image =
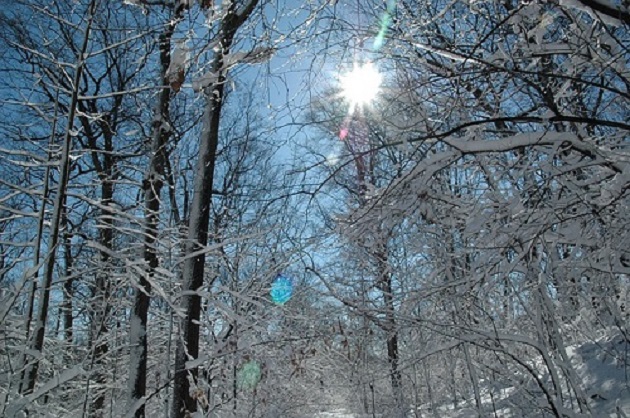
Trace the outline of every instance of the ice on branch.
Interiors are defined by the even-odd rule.
[[[192,0],[180,0],[178,3],[178,7],[183,7],[187,9],[190,9],[193,5],[194,1]]]
[[[195,92],[200,92],[205,88],[215,83],[218,79],[218,75],[214,72],[208,71],[200,77],[192,81],[192,87]]]
[[[239,64],[256,64],[265,62],[269,60],[273,55],[276,48],[260,47],[251,51],[245,52],[237,52],[232,54],[228,54],[224,56],[224,67],[227,68]]]
[[[226,54],[223,59],[223,68],[228,69],[239,64],[253,64],[262,63],[270,59],[275,51],[275,48],[269,48],[261,47],[248,52],[238,52],[231,54]],[[220,75],[213,71],[209,71],[192,81],[192,87],[195,92],[199,92],[217,82]]]
[[[605,24],[617,27],[623,26],[622,17],[628,15],[628,8],[623,6],[618,6],[612,2],[604,0],[595,0],[587,2],[583,2],[578,0],[561,0],[560,3],[563,6],[583,11],[596,20],[600,19]],[[602,12],[594,9],[602,9],[609,10],[612,14]],[[613,17],[617,13],[620,18]],[[591,4],[594,7],[590,7]]]

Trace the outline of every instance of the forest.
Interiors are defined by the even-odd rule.
[[[0,417],[299,418],[630,417],[630,2],[621,0],[0,0]]]

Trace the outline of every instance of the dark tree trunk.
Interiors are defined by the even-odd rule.
[[[65,211],[64,212],[64,220],[63,222],[65,226],[64,241],[64,262],[65,276],[63,286],[63,300],[61,308],[63,317],[64,338],[68,345],[68,349],[72,348],[73,340],[73,300],[74,294],[73,289],[74,279],[72,278],[73,262],[74,261],[71,249],[71,236]]]
[[[199,156],[196,167],[193,189],[193,198],[189,212],[188,235],[184,253],[187,258],[184,264],[182,282],[184,292],[197,292],[204,284],[205,254],[204,250],[208,241],[209,219],[217,149],[219,138],[219,125],[224,97],[224,88],[226,77],[226,70],[223,66],[224,56],[229,52],[235,35],[240,26],[247,20],[257,4],[258,0],[252,0],[237,14],[237,2],[232,2],[230,8],[224,16],[219,29],[220,37],[220,47],[214,58],[211,71],[218,75],[217,82],[205,88],[204,93],[207,101],[203,119],[203,126],[200,139]],[[181,337],[178,341],[175,363],[174,392],[172,411],[172,418],[182,418],[197,410],[196,399],[191,395],[189,376],[194,385],[197,381],[198,373],[197,366],[187,371],[186,364],[187,359],[197,359],[199,350],[199,322],[201,310],[201,298],[198,294],[186,295],[182,297],[185,316],[180,326]]]
[[[102,223],[99,240],[104,249],[100,252],[101,272],[97,273],[95,286],[93,290],[94,295],[93,302],[96,310],[92,322],[92,343],[94,344],[92,368],[95,382],[98,386],[90,408],[90,416],[97,417],[102,417],[104,412],[105,394],[104,388],[106,381],[106,374],[104,370],[104,361],[109,349],[106,337],[108,330],[108,321],[110,309],[110,282],[107,272],[111,262],[110,252],[113,246],[114,231],[112,218],[106,209],[102,209],[105,216],[101,219]],[[112,205],[114,189],[112,178],[103,178],[101,188],[101,196],[103,207]],[[111,175],[111,167],[107,164],[113,164],[106,155],[104,167],[109,167],[107,176]]]
[[[99,134],[92,127],[88,118],[84,116],[80,117],[91,153],[92,161],[99,179],[101,191],[101,215],[99,228],[100,264],[93,289],[93,302],[95,309],[91,325],[91,341],[93,345],[92,371],[94,382],[98,385],[90,407],[90,416],[100,417],[104,414],[105,392],[103,388],[106,382],[105,358],[109,350],[106,335],[108,331],[109,314],[111,309],[110,300],[111,284],[109,274],[112,264],[111,256],[114,248],[114,219],[115,210],[113,206],[114,201],[115,181],[118,176],[117,169],[118,158],[115,154],[114,143],[115,122],[109,115],[116,113],[112,111],[98,121],[103,141],[102,149],[98,144]],[[85,103],[81,102],[79,108],[83,110],[86,105],[92,113],[96,112],[96,104],[92,102]],[[121,105],[121,97],[117,97],[112,109],[118,109]]]
[[[386,320],[385,320],[387,336],[387,354],[390,367],[390,372],[392,391],[396,402],[396,406],[399,410],[402,406],[402,378],[399,366],[399,350],[398,331],[395,317],[393,293],[391,275],[387,274],[385,279],[383,291],[384,301],[386,313],[385,314]]]
[[[399,351],[398,332],[395,315],[395,306],[394,302],[392,277],[389,272],[388,265],[387,244],[383,242],[375,255],[377,261],[379,286],[383,294],[385,314],[384,330],[387,334],[387,338],[386,342],[387,348],[387,356],[390,367],[390,374],[392,393],[396,402],[397,413],[402,414],[402,378],[399,366]]]
[[[68,120],[63,142],[59,167],[59,177],[52,216],[50,222],[49,250],[46,259],[40,292],[38,311],[31,349],[39,354],[43,352],[45,329],[50,303],[50,294],[56,261],[56,251],[59,243],[60,225],[63,203],[65,202],[66,190],[69,176],[70,160],[69,156],[72,143],[72,132],[74,128],[74,122],[78,100],[78,89],[85,64],[85,56],[89,43],[91,29],[97,2],[94,0],[89,4],[87,20],[84,37],[81,48],[77,56],[77,63],[73,81],[73,88],[68,115]],[[23,391],[28,394],[33,391],[37,378],[39,361],[35,361],[26,374],[26,382]]]
[[[135,290],[135,295],[133,315],[134,320],[131,325],[130,344],[131,348],[130,359],[132,377],[129,382],[131,395],[130,409],[135,408],[134,417],[139,418],[145,418],[145,408],[143,400],[146,393],[148,345],[147,340],[147,326],[151,287],[150,281],[154,276],[158,263],[157,240],[159,224],[160,196],[163,185],[167,156],[166,145],[170,137],[171,130],[169,126],[171,93],[168,87],[168,71],[171,61],[171,38],[182,15],[179,11],[160,36],[159,40],[160,66],[160,83],[163,87],[158,97],[152,129],[151,157],[148,170],[143,183],[145,206],[145,222],[144,249],[145,273],[139,277],[139,288]]]
[[[207,104],[203,119],[203,127],[200,140],[199,158],[196,166],[193,197],[189,217],[187,241],[185,245],[185,254],[188,258],[184,265],[182,282],[185,290],[194,292],[202,288],[206,254],[202,252],[208,241],[209,220],[216,153],[219,137],[219,123],[223,102],[225,75],[222,70],[223,56],[230,48],[233,36],[226,34],[221,41],[222,50],[218,52],[214,59],[212,71],[221,72],[216,84],[210,87],[206,93]],[[182,337],[178,340],[175,363],[173,418],[185,417],[187,412],[197,411],[196,401],[190,394],[189,373],[194,384],[197,382],[198,368],[186,369],[186,362],[189,358],[194,359],[198,358],[199,342],[199,321],[201,310],[201,297],[197,295],[184,295],[185,318],[182,322],[180,330]],[[195,252],[200,254],[190,257]]]
[[[210,207],[215,160],[218,143],[218,126],[222,103],[224,78],[220,77],[219,84],[213,88],[219,94],[208,96],[208,102],[204,118],[204,127],[201,140],[200,154],[195,175],[194,195],[189,220],[187,241],[185,245],[185,254],[188,258],[184,265],[183,276],[184,290],[194,292],[202,288],[205,263],[205,253],[190,257],[194,252],[201,252],[207,243]],[[180,329],[182,336],[178,341],[175,368],[173,410],[173,417],[184,417],[186,412],[196,412],[196,402],[190,394],[190,385],[188,376],[190,373],[193,383],[197,381],[197,368],[186,370],[186,362],[188,358],[197,359],[199,347],[199,322],[201,310],[201,297],[197,295],[184,295],[185,318],[182,322]]]

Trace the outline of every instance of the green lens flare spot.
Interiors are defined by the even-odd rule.
[[[255,389],[261,379],[261,369],[258,363],[252,360],[245,363],[239,371],[237,375],[237,379],[238,387],[243,390],[251,390]]]

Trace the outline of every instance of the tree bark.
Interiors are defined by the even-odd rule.
[[[247,20],[257,4],[259,0],[252,0],[237,14],[237,2],[232,2],[220,25],[219,32],[219,47],[213,60],[211,71],[219,76],[217,81],[204,89],[206,105],[203,117],[203,128],[200,136],[199,157],[196,165],[191,208],[189,212],[188,233],[184,251],[185,261],[182,275],[183,291],[188,293],[181,298],[185,317],[181,322],[176,354],[172,414],[172,418],[183,418],[197,410],[196,399],[191,393],[191,384],[196,385],[198,373],[197,366],[187,371],[186,364],[188,359],[197,359],[199,350],[199,322],[201,310],[201,297],[196,294],[190,294],[198,291],[203,286],[206,255],[204,251],[208,241],[209,219],[217,149],[219,138],[219,125],[224,97],[224,89],[227,71],[224,67],[224,56],[229,53],[235,34],[242,24]]]
[[[383,295],[385,314],[384,329],[387,334],[386,344],[387,346],[387,356],[390,369],[390,376],[392,392],[396,403],[396,414],[401,416],[404,414],[402,390],[402,378],[399,366],[399,351],[398,332],[395,315],[395,307],[393,293],[393,286],[392,277],[389,271],[388,265],[387,242],[382,242],[375,255],[377,261],[378,271],[378,279],[379,287]]]
[[[37,233],[33,257],[33,267],[37,269],[33,274],[31,281],[31,287],[29,293],[26,322],[25,323],[25,331],[28,341],[31,336],[31,327],[35,305],[35,299],[37,291],[37,283],[39,276],[39,267],[45,219],[46,205],[50,189],[50,166],[47,166],[45,171],[42,198],[42,203],[38,215]],[[58,110],[57,102],[55,102],[55,116],[53,120],[53,125],[51,130],[50,147],[48,154],[48,160],[52,160],[51,151],[54,141],[55,133],[57,124]],[[22,385],[26,383],[25,380],[26,373],[28,368],[25,367],[20,378],[20,386],[19,391],[22,392]],[[25,366],[27,362],[27,356],[24,354],[23,361]]]
[[[67,216],[66,212],[64,209],[63,221],[65,231],[64,234],[64,264],[65,276],[63,286],[63,300],[61,308],[63,318],[64,338],[68,345],[68,349],[72,348],[73,340],[73,300],[74,294],[73,287],[74,279],[71,277],[73,268],[74,261],[71,249],[71,235],[69,232]]]
[[[130,377],[129,381],[131,398],[128,409],[135,409],[134,414],[135,418],[145,418],[145,411],[144,399],[146,392],[148,346],[147,339],[147,325],[150,303],[151,281],[159,264],[156,245],[159,225],[159,215],[161,203],[160,196],[164,181],[165,167],[168,156],[166,152],[166,145],[170,137],[171,130],[169,124],[171,93],[168,78],[168,70],[171,63],[171,40],[177,25],[181,19],[183,9],[179,8],[159,39],[160,69],[160,85],[162,89],[158,97],[152,129],[151,154],[149,166],[143,183],[145,206],[144,212],[145,218],[144,250],[145,272],[139,278],[139,288],[135,289],[134,307],[130,333]]]
[[[104,216],[101,221],[105,225],[101,227],[99,240],[104,249],[100,252],[101,272],[97,273],[96,282],[93,290],[94,296],[93,302],[95,307],[95,313],[92,319],[91,330],[93,349],[93,368],[94,380],[99,386],[90,406],[90,417],[102,417],[105,400],[105,391],[101,388],[105,386],[106,376],[102,369],[106,355],[110,349],[105,336],[108,331],[108,323],[110,308],[109,300],[110,294],[110,284],[108,272],[111,259],[110,252],[113,246],[114,233],[113,228],[113,221],[107,210],[103,209]],[[113,162],[108,160],[111,154],[107,148],[104,167],[106,171],[101,181],[101,199],[104,207],[110,206],[113,202],[114,185],[112,176]]]
[[[398,331],[395,316],[395,309],[393,295],[393,289],[391,275],[385,273],[383,285],[383,294],[385,309],[387,340],[387,353],[390,370],[391,385],[398,413],[403,413],[402,406],[403,401],[402,392],[402,378],[399,366],[399,354]]]
[[[68,115],[68,119],[63,141],[59,167],[59,178],[52,216],[50,222],[50,237],[46,262],[40,292],[38,312],[31,349],[39,354],[43,352],[45,329],[50,300],[50,292],[52,284],[56,259],[56,253],[59,242],[61,216],[65,199],[70,167],[70,151],[72,143],[72,134],[77,106],[79,93],[78,89],[85,64],[85,57],[88,46],[97,2],[92,0],[89,6],[85,32],[81,48],[77,57],[77,62],[73,82],[73,87]],[[35,386],[40,361],[36,360],[28,370],[24,392],[31,393]]]

